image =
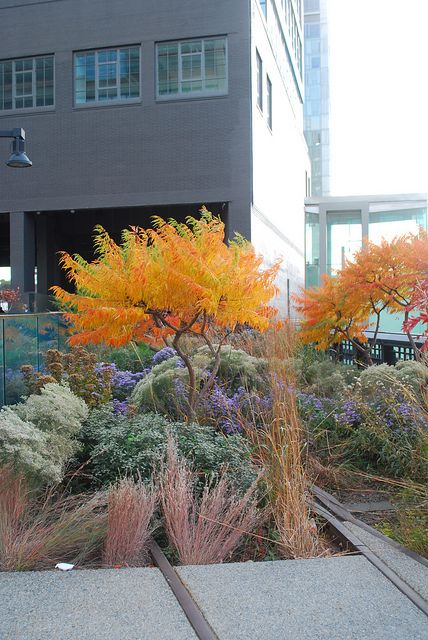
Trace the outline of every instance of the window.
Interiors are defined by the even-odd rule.
[[[0,110],[9,110],[40,107],[53,106],[54,102],[54,56],[47,56],[4,61],[0,63]]]
[[[267,15],[267,0],[259,0],[262,11],[266,19]]]
[[[266,91],[267,113],[267,124],[272,131],[273,115],[272,92],[272,84],[270,79],[268,75],[266,77]]]
[[[202,39],[157,44],[157,98],[164,98],[176,97],[180,98],[216,95],[223,95],[227,93],[227,45],[225,37]]]
[[[256,52],[257,76],[257,104],[262,112],[263,110],[263,65],[262,60],[257,50]]]
[[[123,48],[98,50],[76,53],[74,58],[75,96],[75,104],[99,103],[113,101],[124,101],[132,99],[138,99],[140,95],[140,46]]]

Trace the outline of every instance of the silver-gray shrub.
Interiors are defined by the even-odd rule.
[[[152,411],[173,416],[180,415],[182,407],[178,406],[180,389],[187,390],[189,383],[189,375],[181,360],[177,355],[163,361],[153,367],[151,372],[146,375],[135,387],[131,395],[130,402],[136,406],[139,410]],[[221,348],[220,365],[218,373],[218,377],[221,382],[227,383],[229,389],[236,390],[239,386],[249,390],[262,389],[265,383],[266,369],[266,360],[254,357],[242,350],[226,345]],[[209,373],[213,365],[214,358],[207,347],[203,346],[198,348],[191,357],[194,369],[198,388]]]
[[[26,401],[11,407],[4,407],[0,412],[0,463],[11,464],[33,479],[44,483],[59,482],[62,478],[66,462],[78,451],[79,445],[76,438],[88,413],[88,409],[84,401],[74,395],[67,386],[49,382],[41,391],[41,395],[30,395]]]
[[[399,362],[394,366],[383,364],[369,367],[361,373],[359,384],[360,382],[362,396],[369,399],[378,396],[386,391],[402,395],[413,395],[416,399],[420,399],[423,393],[428,387],[428,367],[422,363],[410,361]]]

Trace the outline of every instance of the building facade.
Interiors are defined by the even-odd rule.
[[[304,212],[305,176],[310,170],[303,130],[303,20],[301,0],[179,0],[159,0],[155,5],[147,0],[68,0],[46,3],[12,0],[0,9],[0,129],[25,128],[28,154],[34,163],[31,169],[22,173],[4,168],[0,170],[0,266],[11,266],[12,284],[43,308],[51,285],[64,283],[55,252],[65,250],[92,258],[92,228],[100,222],[117,239],[122,229],[130,224],[148,226],[152,214],[181,218],[197,212],[203,204],[224,218],[229,236],[236,231],[251,240],[269,263],[279,255],[285,257],[280,277],[282,310],[289,309],[289,295],[304,282]]]
[[[330,196],[330,94],[328,24],[327,0],[304,0],[304,73],[305,95],[304,118],[304,130],[311,160],[312,171],[311,184],[308,195],[319,196]]]

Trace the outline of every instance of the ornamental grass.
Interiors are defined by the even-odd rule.
[[[266,511],[258,509],[256,496],[258,477],[244,495],[238,495],[235,488],[228,478],[226,470],[222,474],[217,484],[205,486],[200,502],[195,495],[193,474],[185,462],[179,459],[174,439],[170,436],[168,443],[167,458],[159,477],[160,497],[165,529],[170,545],[176,550],[180,564],[191,565],[220,563],[230,558],[245,536],[252,533],[263,524],[266,518]]]
[[[144,560],[148,540],[153,530],[152,523],[153,516],[157,501],[156,493],[152,487],[146,487],[140,479],[136,481],[126,477],[110,488],[108,496],[108,523],[103,555],[103,564],[109,566],[123,565],[128,566],[140,566]]]
[[[263,428],[247,430],[255,445],[255,454],[264,471],[264,477],[267,487],[269,502],[276,528],[279,535],[279,551],[284,558],[309,558],[327,554],[327,548],[318,531],[308,503],[310,484],[305,468],[306,454],[302,428],[293,389],[295,381],[290,368],[286,363],[296,351],[297,338],[293,327],[288,323],[263,335],[261,349],[268,362],[273,399],[271,412],[269,416],[262,417]]]
[[[36,494],[30,489],[23,475],[14,473],[11,467],[0,467],[0,571],[21,571],[54,568],[56,563],[65,561],[77,565],[93,561],[99,551],[106,529],[106,493],[101,493],[63,497],[50,490],[42,495]]]

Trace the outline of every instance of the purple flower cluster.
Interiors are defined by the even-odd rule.
[[[202,416],[211,420],[226,433],[231,434],[242,431],[242,421],[249,421],[252,425],[256,423],[261,414],[265,415],[272,410],[272,395],[263,396],[254,391],[249,391],[241,386],[234,392],[228,394],[224,386],[222,386],[216,381],[207,397],[203,399],[198,409]]]
[[[138,382],[146,376],[152,369],[148,368],[140,372],[122,371],[116,369],[113,374],[112,381],[112,388],[121,388],[126,391],[130,392]]]
[[[359,411],[357,403],[352,399],[348,399],[343,403],[339,412],[336,412],[334,416],[339,425],[346,427],[352,427],[356,426],[361,423],[362,417]]]
[[[106,371],[110,372],[111,377],[110,381],[113,397],[118,400],[124,400],[129,396],[135,385],[151,371],[151,369],[147,368],[140,372],[123,371],[118,369],[116,363],[97,363],[95,371],[100,381],[104,379]]]
[[[303,411],[305,413],[322,412],[324,409],[323,401],[314,394],[310,393],[310,394],[298,391],[297,390],[296,396],[299,406]]]
[[[174,357],[178,354],[177,353],[174,348],[168,347],[164,347],[164,348],[160,350],[153,355],[152,360],[153,365],[155,365],[159,364],[164,361]]]
[[[125,401],[121,401],[117,399],[113,399],[112,405],[113,413],[119,415],[126,415],[128,412],[128,403],[125,399]]]
[[[396,434],[405,433],[409,435],[417,433],[419,429],[428,430],[428,420],[426,415],[419,408],[402,397],[388,397],[388,396],[379,400],[373,404],[373,408],[388,428]]]

